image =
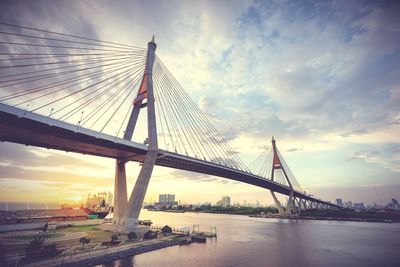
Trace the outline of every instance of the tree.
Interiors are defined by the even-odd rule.
[[[42,249],[43,243],[43,238],[39,237],[35,237],[34,240],[32,240],[26,248],[26,252],[29,256],[30,255],[34,254],[38,252]]]
[[[166,225],[162,228],[161,229],[161,230],[164,236],[168,235],[172,233],[172,228],[167,225]]]
[[[0,253],[0,266],[7,266],[6,262],[5,253],[2,252],[5,251],[6,246],[4,244],[0,243],[0,251],[3,253]]]
[[[128,239],[131,240],[131,241],[136,239],[137,237],[136,233],[134,232],[130,232],[128,235]]]
[[[111,236],[111,242],[113,243],[119,239],[118,235],[114,234]]]
[[[154,232],[150,230],[145,233],[143,238],[146,239],[152,239],[157,238],[157,233],[155,230]]]
[[[89,239],[85,237],[81,237],[79,241],[81,244],[82,242],[82,246],[83,248],[85,244],[89,244],[90,243],[90,239]]]
[[[54,256],[58,253],[57,249],[57,245],[55,244],[50,244],[43,247],[43,255],[48,256]]]

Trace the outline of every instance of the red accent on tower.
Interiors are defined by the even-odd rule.
[[[142,82],[139,89],[137,97],[134,99],[133,104],[135,104],[139,102],[141,103],[146,97],[147,99],[147,82],[148,78],[147,74],[144,74],[144,76],[142,80]]]
[[[282,165],[277,152],[276,145],[274,138],[275,137],[272,137],[272,141],[273,151],[274,155],[272,156],[274,157],[273,160],[273,168],[276,169],[282,169]]]

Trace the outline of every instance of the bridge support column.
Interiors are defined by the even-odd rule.
[[[140,172],[136,182],[133,190],[129,199],[128,206],[125,218],[122,226],[129,228],[135,227],[138,225],[138,221],[139,215],[141,210],[148,186],[152,173],[154,167],[158,152],[156,151],[148,151]]]
[[[146,65],[144,74],[137,98],[134,101],[134,105],[142,107],[146,106],[147,108],[148,151],[144,159],[143,164],[132,192],[129,198],[127,209],[124,215],[124,218],[122,222],[123,231],[126,232],[137,230],[139,215],[143,204],[147,189],[152,173],[158,153],[158,148],[155,111],[155,101],[153,87],[152,73],[156,47],[153,36],[152,41],[148,43],[148,49]],[[127,128],[126,137],[130,139],[133,133],[137,119],[138,111],[133,109],[130,120],[130,123]],[[146,105],[142,105],[142,101],[147,97],[147,101]]]
[[[291,215],[295,212],[293,212],[294,208],[293,197],[293,191],[290,192],[292,193],[290,193],[286,208],[285,213],[285,215]]]
[[[299,198],[295,198],[295,201],[294,201],[296,208],[296,212],[299,213],[300,213],[302,209],[301,204],[301,199]]]
[[[300,200],[301,205],[303,206],[303,210],[307,210],[307,205],[306,200]]]
[[[278,214],[279,216],[283,216],[285,212],[281,204],[277,198],[274,192],[272,191],[270,191],[273,198],[276,206],[278,210]]]
[[[114,198],[113,222],[113,224],[120,224],[121,220],[122,220],[124,215],[124,211],[126,210],[127,202],[127,189],[126,180],[125,161],[117,159],[116,161],[115,172]]]

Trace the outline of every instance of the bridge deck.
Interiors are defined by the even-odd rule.
[[[113,158],[121,158],[128,159],[132,161],[142,162],[147,152],[147,146],[136,142],[126,140],[98,132],[60,121],[34,113],[30,113],[18,108],[12,107],[0,102],[0,141],[5,141],[57,150],[68,151],[91,155]],[[189,157],[166,151],[160,150],[156,165],[183,170],[206,174],[230,179],[254,185],[286,195],[290,195],[290,188],[244,171],[194,158]],[[300,192],[295,192],[295,197],[323,204],[334,206],[333,204],[311,197]]]

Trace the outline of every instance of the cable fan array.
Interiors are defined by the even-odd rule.
[[[273,159],[273,150],[274,149],[270,148],[263,151],[249,166],[249,168],[253,174],[271,180],[272,175]],[[285,170],[289,180],[294,190],[301,192],[303,192],[303,190],[295,177],[288,166],[277,147],[277,152],[282,165]],[[282,169],[274,169],[274,181],[284,186],[289,187],[289,184]]]
[[[240,159],[235,151],[230,147],[228,143],[212,124],[204,113],[200,109],[166,67],[160,59],[156,55],[153,71],[153,76],[156,101],[157,122],[159,137],[159,141],[166,150],[222,165],[240,170],[246,171],[247,167]]]
[[[120,133],[132,106],[130,100],[134,98],[135,88],[140,81],[145,67],[146,49],[132,46],[83,37],[9,24],[0,23],[0,101],[28,111],[37,113],[84,127],[118,136]],[[119,112],[125,114],[123,121],[119,120],[116,115]]]
[[[147,49],[111,42],[22,26],[0,23],[0,101],[19,108],[100,132],[122,137],[132,106],[132,101],[135,97],[144,73]],[[238,156],[173,76],[157,55],[153,67],[153,79],[159,144],[161,149],[241,170],[247,171],[247,167]]]

